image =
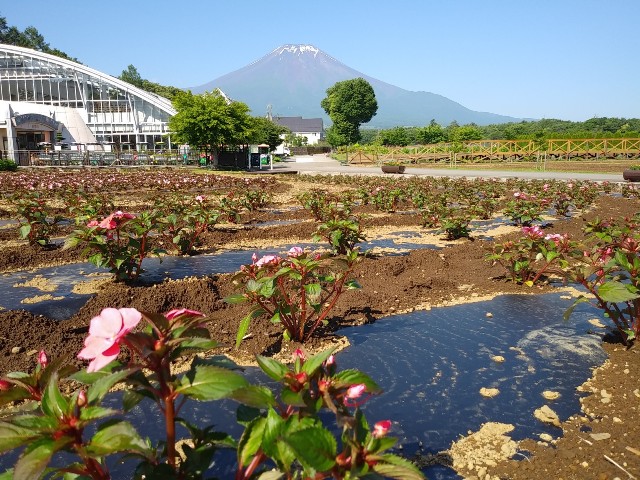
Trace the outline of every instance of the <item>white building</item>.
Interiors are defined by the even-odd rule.
[[[84,148],[101,150],[150,149],[161,143],[167,147],[171,147],[168,129],[168,119],[176,113],[169,100],[135,87],[128,83],[75,62],[26,48],[0,44],[0,148],[4,156],[19,161],[21,156],[44,145],[53,149],[60,148],[64,142],[79,149]]]
[[[320,118],[311,118],[307,119],[300,117],[284,117],[274,116],[272,120],[277,124],[289,128],[290,132],[300,137],[307,137],[307,145],[315,145],[324,138],[323,120]]]

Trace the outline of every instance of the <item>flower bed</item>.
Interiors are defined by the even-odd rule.
[[[314,178],[312,183],[274,182],[269,186],[272,200],[282,206],[298,202],[290,192],[324,186],[325,193],[305,200],[310,210],[301,210],[295,215],[308,215],[309,222],[281,226],[251,227],[256,219],[278,219],[236,201],[241,193],[231,185],[247,186],[240,177],[231,177],[228,186],[204,180],[184,195],[197,206],[197,195],[216,200],[212,208],[223,213],[224,221],[207,227],[192,254],[201,255],[244,243],[260,250],[301,240],[309,241],[316,231],[327,252],[353,247],[360,237],[373,236],[381,226],[397,225],[399,231],[409,223],[449,239],[450,245],[439,251],[414,251],[404,257],[371,256],[363,258],[352,272],[362,289],[344,292],[306,347],[321,350],[341,327],[371,322],[389,313],[481,297],[499,292],[543,292],[551,290],[554,277],[532,263],[540,261],[536,254],[529,261],[535,273],[523,280],[507,281],[504,267],[497,263],[493,265],[485,258],[496,244],[490,240],[482,240],[472,228],[466,234],[454,239],[459,230],[446,222],[452,212],[459,216],[463,213],[473,219],[497,213],[505,215],[504,229],[510,236],[498,238],[497,244],[520,238],[522,225],[528,223],[541,228],[555,246],[554,237],[569,234],[572,240],[580,240],[585,223],[602,230],[595,217],[608,218],[616,208],[616,216],[638,212],[637,198],[613,198],[606,195],[607,186],[595,187],[585,182],[452,181],[445,179],[400,180],[378,179],[351,181],[347,178],[335,179],[342,185],[328,184],[328,179]],[[3,329],[3,371],[34,368],[36,358],[26,353],[45,349],[52,359],[82,349],[89,319],[99,314],[104,307],[133,308],[148,312],[167,312],[173,309],[186,308],[207,314],[207,331],[223,345],[215,350],[244,360],[259,352],[269,358],[279,352],[289,358],[298,345],[284,341],[280,326],[263,317],[253,318],[238,351],[233,348],[241,321],[251,311],[247,304],[225,304],[223,299],[234,293],[228,276],[212,275],[178,281],[146,284],[143,270],[136,281],[109,282],[71,318],[58,323],[16,311],[0,312]],[[152,210],[157,198],[168,199],[163,188],[144,193],[142,186],[129,181],[124,192],[110,195],[115,210],[137,216]],[[67,257],[56,249],[43,250],[38,242],[26,248],[27,237],[18,248],[7,246],[2,249],[16,265],[21,255],[31,255],[30,265],[50,263],[52,252],[60,253],[58,260],[75,261],[81,252],[77,250]],[[561,194],[567,195],[569,204],[563,215],[550,222],[529,204],[532,198],[554,200]],[[28,185],[41,185],[50,180],[52,189],[45,189],[46,205],[68,216],[59,199],[60,192],[68,190],[67,184],[52,177],[41,179],[33,177]],[[109,231],[134,224],[132,217],[123,225],[106,220],[126,219],[113,211],[85,221],[85,226],[94,220],[107,232],[101,233],[106,243]],[[178,244],[158,234],[149,235],[153,246],[179,253]],[[6,198],[0,207],[15,216],[15,206]],[[417,213],[399,216],[389,213],[411,209]],[[132,230],[125,233],[135,242],[137,232]],[[631,190],[618,190],[625,197],[633,196]],[[312,221],[311,206],[315,209],[317,221]],[[45,330],[46,339],[33,334]],[[13,243],[21,242],[16,231]],[[13,191],[24,195],[18,186]],[[525,284],[532,279],[533,289]],[[165,229],[169,224],[158,221]],[[45,221],[53,216],[44,214]]]

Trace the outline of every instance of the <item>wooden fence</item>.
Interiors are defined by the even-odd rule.
[[[605,139],[552,139],[541,142],[530,140],[486,140],[457,143],[446,143],[401,147],[366,147],[348,152],[348,160],[350,164],[377,164],[391,161],[410,164],[427,163],[437,164],[478,163],[541,162],[557,160],[567,160],[640,159],[640,138],[607,138]]]

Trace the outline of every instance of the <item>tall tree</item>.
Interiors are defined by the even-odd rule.
[[[360,140],[360,124],[368,122],[376,114],[378,106],[374,91],[370,84],[362,78],[358,78],[335,83],[326,91],[327,95],[321,102],[322,107],[332,120],[333,124],[327,133],[327,141],[334,146],[356,143]]]
[[[137,69],[134,65],[130,64],[127,69],[122,71],[121,75],[118,78],[139,88],[142,88],[143,80],[140,74]]]
[[[254,123],[248,113],[250,108],[242,102],[229,102],[217,91],[194,95],[189,91],[185,92],[181,91],[174,98],[172,103],[177,112],[169,121],[169,128],[174,132],[177,141],[195,146],[208,146],[218,149],[224,145],[231,146],[242,145],[248,143]]]

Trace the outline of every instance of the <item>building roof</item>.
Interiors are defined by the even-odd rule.
[[[34,50],[7,44],[0,44],[0,58],[6,58],[7,55],[22,56],[44,61],[67,68],[72,72],[80,72],[94,77],[143,99],[153,105],[171,115],[175,115],[176,111],[173,106],[170,100],[155,94],[146,91],[136,87],[115,77],[108,75],[79,63],[68,60],[60,57]]]
[[[277,116],[272,119],[277,124],[289,128],[292,133],[321,133],[323,130],[323,122],[322,118],[313,118],[305,119],[300,116],[296,117],[277,117]]]

